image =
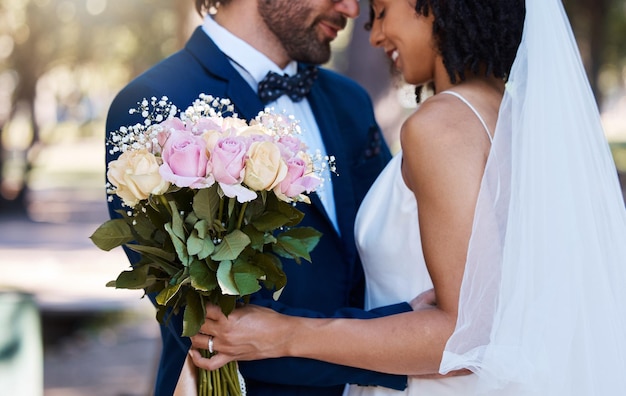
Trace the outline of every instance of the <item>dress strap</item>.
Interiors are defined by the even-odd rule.
[[[458,98],[463,102],[472,110],[479,120],[483,126],[486,132],[491,143],[493,143],[493,140],[492,135],[486,123],[480,114],[474,107],[471,103],[460,94],[456,92],[448,90],[444,91],[440,93],[448,94],[452,95]]]

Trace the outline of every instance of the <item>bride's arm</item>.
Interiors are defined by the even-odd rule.
[[[437,373],[446,341],[454,330],[456,320],[459,292],[476,201],[487,151],[479,137],[486,138],[484,134],[471,133],[472,126],[459,131],[466,119],[451,119],[450,114],[439,114],[428,106],[435,100],[446,100],[434,97],[404,124],[402,134],[403,158],[403,175],[408,186],[414,192],[419,203],[419,220],[424,255],[437,297],[437,305],[411,312],[373,319],[314,319],[285,316],[252,305],[236,311],[227,319],[213,309],[207,313],[208,320],[201,332],[214,335],[214,347],[219,353],[209,360],[201,358],[197,351],[192,352],[197,366],[213,369],[231,360],[251,360],[284,356],[297,356],[390,373],[417,375]],[[208,338],[200,335],[193,338],[194,348],[205,348]],[[460,114],[468,114],[460,108]]]

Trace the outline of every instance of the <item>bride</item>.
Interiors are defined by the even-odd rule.
[[[249,360],[287,356],[298,356],[368,369],[411,376],[406,395],[606,395],[626,392],[626,265],[626,214],[614,167],[566,15],[558,0],[371,0],[371,44],[383,48],[407,82],[421,86],[431,85],[435,90],[404,123],[401,133],[401,150],[378,178],[359,210],[355,232],[367,279],[367,309],[407,299],[433,287],[437,302],[410,312],[372,320],[299,318],[286,316],[252,305],[237,310],[226,319],[216,307],[209,307],[202,333],[191,338],[194,349],[206,348],[209,338],[218,355],[204,360],[196,350],[190,351],[195,365],[212,370],[232,360]],[[394,395],[397,391],[352,385],[345,390],[348,395]]]

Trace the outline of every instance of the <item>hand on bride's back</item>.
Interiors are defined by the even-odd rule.
[[[233,360],[243,361],[282,356],[284,343],[280,342],[288,336],[288,325],[284,324],[287,318],[283,315],[278,314],[272,310],[254,305],[248,305],[236,308],[227,318],[218,306],[208,304],[204,323],[201,328],[199,333],[191,337],[192,347],[190,353],[196,366],[209,370],[214,370]],[[203,358],[198,350],[207,350],[210,337],[213,351],[217,353],[209,359]]]
[[[423,292],[411,300],[410,304],[414,311],[431,308],[435,307],[437,305],[436,296],[434,289],[430,289]]]
[[[434,289],[430,289],[423,292],[411,300],[410,304],[414,311],[433,308],[437,305],[436,296]],[[449,377],[466,375],[473,374],[470,370],[463,369],[450,372],[444,375],[437,373],[428,374],[412,376],[413,378],[428,379],[437,379]]]

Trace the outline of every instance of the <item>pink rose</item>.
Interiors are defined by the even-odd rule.
[[[321,179],[313,173],[310,173],[310,168],[305,160],[301,158],[295,157],[287,160],[288,171],[287,169],[287,174],[280,184],[274,189],[274,191],[279,199],[289,202],[298,197],[305,192],[309,193],[315,190],[321,183]]]
[[[247,148],[245,142],[245,138],[231,137],[219,139],[211,154],[211,163],[213,176],[226,196],[232,198],[236,197],[238,201],[242,203],[250,201],[256,198],[256,192],[252,191],[241,184],[245,173],[245,163]]]
[[[212,185],[214,181],[211,177],[207,178],[208,160],[205,141],[200,137],[194,135],[188,131],[173,131],[165,143],[162,154],[163,164],[160,168],[160,173],[164,179],[180,187],[203,188]]]
[[[219,118],[208,117],[202,118],[196,122],[190,125],[188,129],[195,135],[200,135],[206,133],[206,132],[221,131],[221,121]]]
[[[213,176],[217,182],[225,184],[238,184],[242,181],[244,174],[245,156],[247,149],[243,139],[239,139],[234,137],[229,137],[218,140],[211,154],[211,161]]]
[[[181,131],[185,130],[185,126],[183,122],[178,118],[174,117],[170,118],[155,126],[159,128],[159,132],[157,134],[157,139],[160,147],[162,148],[165,144],[170,135],[175,131]]]
[[[289,159],[295,156],[297,153],[306,149],[306,145],[297,137],[288,135],[283,135],[285,136],[281,136],[278,142],[281,148],[281,152],[284,158]]]

